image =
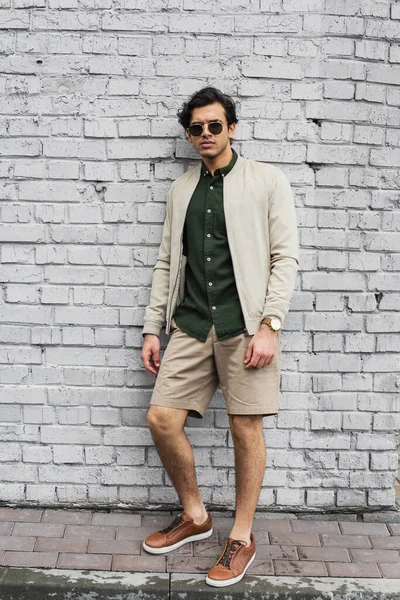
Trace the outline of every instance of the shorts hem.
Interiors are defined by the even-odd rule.
[[[198,409],[187,406],[181,405],[180,406],[174,405],[165,401],[164,403],[162,400],[157,400],[155,401],[151,401],[149,406],[153,405],[176,409],[186,410],[190,411],[188,416],[195,416],[190,414],[192,412],[196,412],[199,417],[197,418],[203,418],[206,411],[202,412]]]
[[[231,411],[227,411],[228,415],[232,416],[237,415],[244,415],[242,416],[249,415],[261,415],[264,417],[278,414],[278,410],[274,411],[268,410],[270,411],[259,409],[261,410],[257,409],[256,410],[236,411],[238,412]]]

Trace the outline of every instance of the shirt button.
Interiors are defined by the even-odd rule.
[[[207,257],[207,261],[211,261],[211,258],[209,257]]]
[[[213,190],[213,186],[210,186],[210,189]]]
[[[216,306],[212,306],[212,310],[216,310]]]
[[[210,236],[211,238],[211,234],[207,234],[208,239]]]
[[[210,283],[207,285],[212,286],[213,285],[212,282],[208,282]]]

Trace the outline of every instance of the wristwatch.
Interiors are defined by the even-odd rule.
[[[261,322],[261,324],[267,324],[272,331],[277,332],[281,329],[282,325],[281,320],[277,317],[266,317],[268,318],[264,318]]]

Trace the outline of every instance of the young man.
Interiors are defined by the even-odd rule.
[[[280,331],[289,307],[299,263],[296,216],[292,192],[287,178],[278,167],[242,158],[231,148],[237,120],[233,99],[209,86],[195,93],[178,113],[179,120],[202,161],[174,181],[167,195],[166,215],[158,258],[154,269],[150,300],[145,316],[142,358],[145,368],[157,377],[148,412],[148,422],[157,451],[183,505],[183,511],[168,527],[149,536],[143,543],[144,550],[154,554],[164,554],[192,541],[204,539],[212,535],[212,517],[205,509],[197,484],[193,452],[184,429],[187,415],[202,418],[219,384],[223,390],[234,446],[236,487],[236,507],[234,523],[222,553],[207,575],[206,582],[219,588],[240,581],[255,557],[255,539],[251,530],[265,469],[266,451],[263,429],[263,416],[277,414],[280,374]],[[160,331],[165,324],[167,334],[172,333],[160,364]]]

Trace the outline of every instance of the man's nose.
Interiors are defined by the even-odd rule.
[[[203,126],[203,130],[202,134],[204,135],[205,134],[211,134],[208,128],[208,124],[204,124]]]

